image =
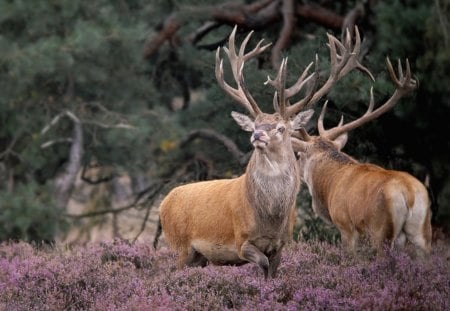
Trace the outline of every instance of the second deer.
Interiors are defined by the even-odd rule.
[[[409,173],[384,169],[376,165],[361,163],[340,151],[346,143],[348,132],[378,117],[394,107],[400,98],[417,88],[417,82],[411,77],[410,64],[407,60],[405,76],[399,60],[398,68],[399,78],[395,74],[391,64],[387,58],[387,66],[396,89],[392,96],[383,104],[375,110],[372,88],[370,94],[370,103],[367,111],[362,117],[343,125],[343,118],[337,127],[325,130],[323,124],[327,103],[323,107],[318,123],[319,136],[311,136],[301,129],[299,138],[293,138],[293,145],[299,156],[301,178],[307,183],[312,199],[312,207],[316,214],[326,221],[334,223],[340,232],[343,244],[350,250],[354,251],[358,237],[362,234],[368,235],[378,251],[382,251],[384,242],[403,245],[407,239],[415,245],[420,255],[429,253],[431,248],[431,216],[430,203],[427,190],[423,184]]]

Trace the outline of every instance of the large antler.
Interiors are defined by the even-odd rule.
[[[370,91],[370,101],[369,106],[365,114],[359,118],[347,124],[343,124],[342,119],[338,126],[327,130],[324,129],[323,122],[327,104],[325,103],[322,109],[318,122],[318,129],[320,136],[333,140],[342,134],[358,127],[378,117],[394,107],[400,98],[417,88],[418,84],[417,81],[412,78],[411,74],[410,65],[408,59],[406,61],[406,73],[404,76],[400,60],[398,60],[398,79],[395,73],[389,58],[386,59],[386,60],[389,73],[392,80],[396,87],[396,88],[392,96],[383,104],[374,111],[373,87]]]
[[[224,80],[223,63],[223,59],[220,58],[220,46],[217,50],[216,55],[216,67],[215,72],[218,82],[222,89],[249,111],[251,115],[255,116],[261,113],[261,111],[256,102],[249,92],[244,81],[243,70],[244,65],[247,60],[256,56],[262,52],[268,47],[270,46],[270,43],[261,47],[263,40],[260,40],[253,50],[245,54],[245,48],[253,32],[253,31],[249,33],[240,46],[238,55],[236,52],[235,45],[235,37],[237,26],[235,26],[229,38],[229,48],[223,46],[223,48],[229,59],[234,79],[237,84],[237,88],[233,88]]]
[[[268,83],[275,87],[276,91],[274,102],[275,109],[287,118],[299,112],[306,106],[311,107],[330,91],[334,84],[351,71],[355,69],[359,69],[368,75],[373,80],[375,79],[367,68],[360,64],[358,59],[360,55],[361,45],[361,40],[358,28],[355,26],[355,43],[353,44],[350,32],[347,29],[344,43],[341,43],[334,35],[327,34],[329,43],[328,44],[330,51],[330,73],[326,82],[316,91],[315,89],[317,85],[319,75],[318,74],[318,57],[316,54],[315,67],[315,72],[307,77],[308,71],[314,62],[310,63],[304,71],[298,80],[292,87],[285,89],[287,58],[283,60],[278,72],[277,77],[272,81],[269,76],[266,84]],[[313,78],[315,76],[314,85],[307,93],[305,97],[294,104],[290,105],[288,99],[299,92],[307,82]]]
[[[285,90],[287,58],[284,58],[281,63],[280,67],[277,74],[277,77],[273,80],[268,76],[267,80],[264,84],[271,84],[276,90],[273,100],[274,109],[282,115],[285,119],[289,119],[293,115],[299,112],[312,97],[317,82],[317,78],[315,80],[314,86],[309,88],[310,89],[306,96],[291,106],[288,99],[300,92],[300,91],[312,77],[318,77],[316,72],[315,72],[308,76],[308,71],[314,63],[313,61],[308,65],[294,85],[286,89]]]

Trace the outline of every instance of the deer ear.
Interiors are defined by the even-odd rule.
[[[314,114],[314,110],[313,109],[309,109],[309,110],[304,111],[297,114],[291,122],[291,126],[293,130],[297,130],[301,128],[304,128]]]
[[[233,118],[241,128],[245,131],[251,132],[254,131],[254,121],[252,120],[246,115],[233,111],[232,110],[231,115]]]
[[[348,133],[346,132],[337,137],[333,142],[335,144],[339,151],[344,147],[347,141],[348,137]]]

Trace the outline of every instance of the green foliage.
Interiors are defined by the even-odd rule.
[[[49,192],[45,187],[32,183],[28,183],[25,185],[19,185],[14,192],[0,191],[0,240],[17,240],[32,241],[40,243],[53,241],[55,234],[62,228],[63,222],[61,221],[62,211],[57,209]]]
[[[31,3],[20,1],[3,1],[0,5],[0,73],[1,87],[0,109],[3,127],[0,131],[0,141],[15,141],[11,151],[1,159],[14,169],[16,177],[20,179],[24,170],[32,173],[37,169],[45,169],[51,162],[61,163],[67,155],[67,145],[63,155],[56,151],[59,147],[52,148],[51,152],[42,151],[38,152],[44,160],[29,167],[28,158],[34,158],[40,144],[48,140],[71,137],[71,122],[59,126],[57,131],[52,131],[43,138],[38,132],[59,112],[66,109],[72,110],[85,124],[86,160],[102,157],[103,163],[119,163],[131,166],[134,161],[124,161],[121,152],[95,153],[96,150],[123,150],[126,141],[129,151],[137,149],[158,125],[157,118],[151,118],[142,111],[158,105],[158,94],[148,80],[147,71],[148,65],[142,60],[142,45],[147,33],[148,26],[143,18],[150,7],[145,1],[135,1],[112,3],[98,0],[89,2],[79,1],[35,1]],[[137,131],[127,130],[120,127],[111,128],[119,123],[136,127],[146,125]],[[131,153],[143,157],[144,153]]]

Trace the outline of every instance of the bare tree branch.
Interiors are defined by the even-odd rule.
[[[365,14],[364,4],[362,2],[358,2],[353,9],[348,12],[344,18],[341,29],[342,36],[341,40],[344,40],[344,36],[346,32],[347,28],[350,33],[350,37],[354,38],[354,30],[358,20],[360,20]]]
[[[83,146],[83,132],[81,123],[79,119],[70,111],[66,111],[65,115],[71,119],[74,125],[72,142],[69,154],[69,160],[67,165],[64,170],[64,173],[56,179],[57,199],[57,204],[61,209],[65,209],[69,200],[76,178],[78,172],[79,172],[84,151]]]
[[[329,28],[340,29],[344,21],[343,17],[327,9],[316,4],[304,4],[298,3],[292,0],[262,0],[247,4],[237,3],[233,1],[207,7],[198,8],[194,10],[190,9],[191,15],[198,19],[207,20],[204,24],[192,34],[188,38],[188,43],[195,44],[210,31],[219,27],[224,24],[233,26],[236,25],[246,29],[262,29],[271,26],[283,19],[283,28],[280,34],[280,38],[277,43],[273,48],[272,63],[275,68],[278,68],[281,50],[287,47],[295,24],[295,18],[296,16],[322,25]],[[152,37],[148,39],[144,47],[143,57],[147,59],[156,53],[165,41],[171,41],[180,27],[182,27],[181,16],[185,15],[183,11],[171,14],[164,22],[160,30]],[[201,45],[202,47],[213,49],[222,42],[222,40],[214,44]]]
[[[343,21],[343,17],[337,14],[332,11],[318,5],[314,4],[304,4],[302,5],[297,5],[296,12],[297,16],[305,19],[328,28],[337,29],[341,29]]]
[[[227,149],[238,162],[242,165],[246,163],[248,159],[248,155],[240,150],[235,143],[231,139],[226,136],[215,131],[210,129],[198,129],[190,132],[180,143],[180,148],[184,147],[185,145],[189,143],[193,140],[197,138],[202,138],[211,140],[216,141],[224,145]]]
[[[116,124],[106,124],[101,122],[88,120],[83,119],[82,122],[84,124],[88,124],[97,126],[104,129],[110,129],[114,128],[119,129],[127,129],[131,130],[132,129],[136,129],[136,127],[126,123],[120,122]]]
[[[53,145],[63,143],[72,143],[73,141],[73,139],[69,137],[65,138],[62,138],[51,140],[41,144],[40,147],[41,149],[45,149],[51,147]]]
[[[153,206],[153,204],[148,204],[147,203],[146,213],[143,220],[139,231],[135,237],[134,238],[132,242],[134,243],[138,238],[144,231],[150,214],[151,209]],[[153,203],[153,201],[151,202]]]
[[[50,123],[41,130],[41,136],[46,133],[61,120],[62,117],[67,116],[73,123],[73,129],[68,163],[65,168],[63,173],[57,177],[55,182],[57,206],[62,209],[65,209],[69,200],[77,174],[81,166],[81,160],[84,152],[83,145],[83,131],[81,122],[75,114],[68,110],[66,110],[54,117]],[[56,140],[42,144],[40,148],[45,148],[58,141]]]
[[[282,6],[283,26],[280,33],[279,37],[272,49],[271,62],[273,68],[279,68],[281,61],[281,51],[287,47],[288,45],[294,29],[296,20],[295,19],[294,4],[294,0],[282,0]]]
[[[20,156],[13,150],[14,148],[14,147],[21,136],[22,132],[22,128],[15,133],[15,134],[12,140],[6,148],[5,150],[0,153],[0,159],[2,159],[9,154],[12,154],[16,156]]]

